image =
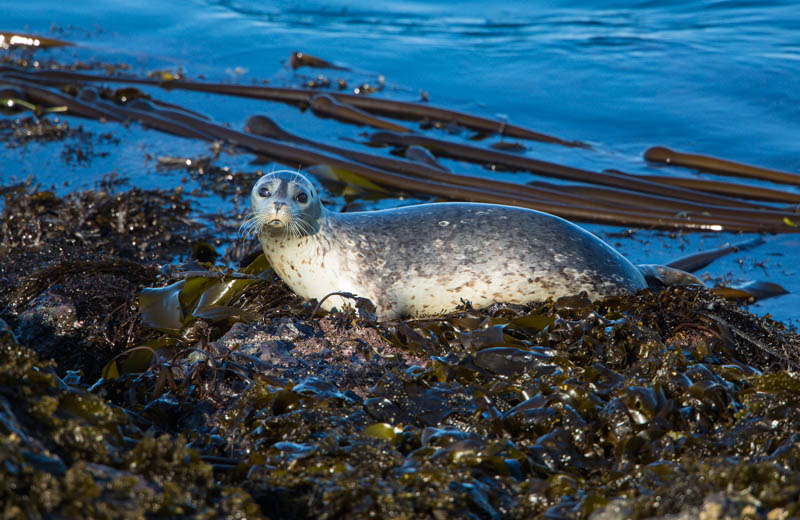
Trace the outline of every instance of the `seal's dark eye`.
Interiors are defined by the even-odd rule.
[[[296,195],[295,200],[300,203],[304,203],[308,201],[308,196],[305,192],[301,192]]]
[[[271,196],[271,193],[267,186],[261,186],[258,190],[258,192],[259,196],[265,198]]]

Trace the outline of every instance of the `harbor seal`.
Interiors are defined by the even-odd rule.
[[[314,185],[298,172],[278,171],[260,177],[251,191],[251,216],[242,229],[257,234],[269,263],[286,284],[301,297],[320,300],[334,292],[348,292],[373,301],[379,320],[440,315],[451,312],[468,302],[477,309],[495,302],[521,303],[573,295],[585,290],[590,299],[635,292],[649,286],[643,272],[601,239],[568,221],[546,213],[517,207],[477,203],[431,203],[384,210],[347,213],[332,212],[323,206]],[[645,273],[652,280],[676,270],[650,265]],[[341,308],[346,299],[331,295],[321,306],[327,310]]]

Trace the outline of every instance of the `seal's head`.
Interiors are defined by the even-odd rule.
[[[249,233],[253,232],[260,237],[265,235],[277,238],[298,238],[316,233],[318,231],[323,209],[316,188],[302,175],[283,169],[263,176],[256,183],[251,192],[251,208],[253,215],[243,226],[244,230]]]

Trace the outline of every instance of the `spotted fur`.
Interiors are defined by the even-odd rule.
[[[283,171],[265,175],[254,186],[251,197],[252,218],[243,227],[257,234],[268,259],[279,276],[301,297],[320,299],[332,292],[349,292],[373,300],[381,319],[437,315],[453,311],[466,300],[477,309],[496,302],[523,303],[585,292],[593,298],[635,291],[648,286],[638,269],[614,249],[594,235],[560,218],[544,213],[516,207],[473,203],[434,203],[387,210],[349,213],[331,212],[322,205],[312,184],[300,174]],[[332,296],[322,305],[327,309],[342,306],[344,299]],[[300,192],[307,195],[306,203],[298,202]]]

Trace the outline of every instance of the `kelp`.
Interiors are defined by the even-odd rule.
[[[65,106],[69,114],[111,121],[138,121],[146,126],[177,135],[209,141],[221,140],[293,166],[321,166],[383,186],[455,199],[517,205],[549,212],[572,219],[650,227],[720,231],[735,230],[746,232],[796,232],[795,209],[760,205],[738,200],[748,194],[740,187],[723,183],[696,185],[701,191],[650,178],[612,171],[590,172],[509,153],[468,146],[413,133],[409,129],[378,117],[386,112],[388,107],[402,108],[408,112],[389,112],[396,117],[404,114],[424,118],[447,117],[459,124],[486,132],[541,140],[564,145],[581,145],[530,132],[506,133],[515,128],[501,123],[497,128],[480,118],[427,106],[414,106],[361,95],[334,93],[320,94],[300,89],[203,84],[182,79],[162,81],[129,77],[101,76],[65,71],[27,70],[7,66],[0,68],[0,82],[21,92],[35,106]],[[494,166],[498,165],[602,186],[521,185],[455,174],[424,163],[387,158],[330,146],[287,134],[273,124],[267,125],[278,130],[266,137],[239,132],[213,122],[195,112],[161,102],[126,87],[122,95],[81,85],[103,80],[205,91],[225,95],[244,95],[310,106],[317,115],[400,132],[380,132],[372,136],[371,142],[404,146],[426,146],[433,153]],[[793,200],[791,196],[783,197],[761,190],[755,200]],[[51,83],[61,86],[67,93],[49,88]]]
[[[575,141],[569,141],[501,121],[495,121],[472,115],[425,104],[405,102],[386,99],[372,98],[358,94],[331,93],[332,97],[338,101],[350,104],[359,109],[365,110],[381,115],[414,120],[435,120],[445,123],[454,123],[476,130],[569,146],[587,148],[588,144]],[[125,77],[108,76],[104,77],[65,70],[59,71],[21,71],[8,66],[0,68],[0,72],[9,72],[12,77],[36,74],[48,82],[62,83],[107,81],[146,85],[155,85],[170,89],[181,89],[263,99],[300,105],[304,107],[309,105],[315,94],[306,90],[283,88],[222,84],[204,84],[170,76],[157,79],[144,79],[131,76]]]
[[[264,256],[260,255],[239,273],[212,271],[204,272],[172,273],[182,279],[166,286],[155,288],[144,288],[139,295],[138,306],[143,324],[166,334],[166,337],[151,340],[141,346],[128,351],[130,355],[119,365],[116,358],[103,367],[102,374],[105,379],[114,379],[122,374],[142,372],[150,367],[159,349],[166,347],[173,350],[182,343],[196,339],[199,331],[207,340],[216,339],[236,323],[255,323],[258,319],[258,314],[229,305],[251,285],[264,280],[254,275],[266,271],[268,264]]]
[[[716,158],[704,155],[679,152],[674,151],[665,147],[651,147],[645,152],[644,157],[647,161],[659,162],[707,172],[764,180],[776,183],[794,185],[800,185],[800,174],[796,174],[758,167],[728,160]]]
[[[328,61],[300,51],[296,51],[291,54],[289,61],[289,64],[292,69],[297,69],[302,67],[323,68],[341,70],[348,70],[344,67],[338,66]]]
[[[302,393],[258,386],[250,388],[251,398],[239,403],[226,426],[244,434],[242,441],[262,455],[249,457],[256,496],[285,513],[296,507],[296,517],[405,514],[457,516],[478,511],[491,517],[519,518],[569,512],[583,518],[613,502],[634,517],[667,514],[688,506],[699,507],[712,490],[725,494],[729,486],[716,470],[734,479],[736,486],[768,500],[760,502],[761,514],[788,514],[800,488],[790,485],[778,493],[756,491],[771,485],[776,470],[763,472],[759,457],[748,463],[747,454],[759,444],[747,441],[758,429],[734,440],[751,417],[736,398],[751,395],[750,381],[762,381],[762,370],[781,370],[781,353],[758,353],[752,358],[729,337],[709,335],[689,339],[686,318],[693,319],[710,303],[700,290],[674,290],[661,295],[578,306],[574,302],[550,303],[530,310],[499,307],[484,314],[470,311],[457,316],[389,326],[384,332],[397,349],[423,349],[434,363],[384,373],[360,403],[329,389]],[[652,497],[670,488],[673,474],[681,474],[703,491],[666,501],[652,501]],[[742,319],[745,315],[718,301],[713,307],[727,320]],[[791,427],[785,426],[776,445],[790,446]],[[797,384],[790,376],[778,387],[790,393]],[[430,494],[426,482],[448,491],[444,494]],[[296,497],[309,488],[311,502]],[[257,421],[255,428],[247,429],[248,416]],[[729,433],[708,437],[713,428]],[[326,435],[340,440],[334,444],[324,441]],[[464,325],[489,327],[464,331]],[[751,474],[738,469],[752,463]]]
[[[0,218],[0,248],[4,260],[0,265],[3,289],[0,293],[0,308],[21,339],[45,356],[56,358],[63,370],[80,369],[95,376],[108,359],[102,356],[112,355],[131,347],[139,336],[135,331],[139,311],[132,300],[142,288],[154,284],[160,271],[149,263],[158,258],[169,258],[181,251],[190,251],[192,242],[202,239],[201,228],[187,219],[190,204],[177,192],[135,189],[119,192],[102,190],[80,192],[61,197],[50,191],[22,184],[5,189],[5,203]],[[112,190],[116,179],[109,178],[102,184]],[[141,337],[146,341],[153,335],[145,332]]]

